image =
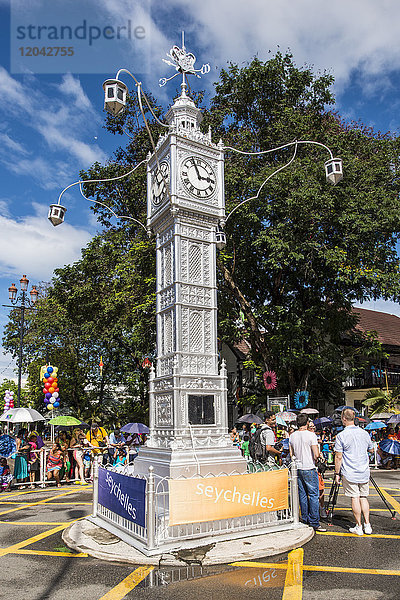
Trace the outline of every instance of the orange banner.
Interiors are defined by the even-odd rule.
[[[284,469],[243,475],[237,475],[190,479],[174,480],[169,480],[169,526],[175,525],[223,519],[279,510],[288,508],[288,470]]]

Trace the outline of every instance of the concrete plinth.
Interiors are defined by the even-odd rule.
[[[205,476],[207,474],[218,475],[222,473],[227,474],[234,472],[242,474],[246,473],[247,467],[246,461],[242,456],[239,448],[234,446],[220,447],[210,447],[191,449],[187,448],[183,449],[169,449],[145,447],[141,448],[139,455],[134,462],[134,474],[148,475],[149,467],[153,467],[155,476],[160,478],[169,477],[174,479],[181,477],[193,477],[197,475]]]

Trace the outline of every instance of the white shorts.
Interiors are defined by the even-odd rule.
[[[367,497],[369,494],[369,480],[365,483],[356,483],[350,482],[344,477],[342,477],[342,483],[345,496],[350,497]]]

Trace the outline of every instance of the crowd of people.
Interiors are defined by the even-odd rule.
[[[266,422],[262,425],[254,423],[250,424],[245,423],[238,427],[233,427],[230,432],[230,436],[234,445],[240,448],[243,456],[249,461],[255,460],[250,454],[250,441],[260,427],[265,429],[264,437],[268,442],[267,455],[256,459],[260,462],[265,462],[271,466],[276,465],[281,466],[290,464],[289,444],[285,442],[297,428],[296,421],[292,421],[285,426],[276,424],[276,415],[273,416],[271,424]],[[400,457],[386,452],[379,447],[379,443],[384,440],[389,439],[400,442],[400,425],[393,426],[389,425],[385,428],[371,429],[367,431],[374,446],[374,451],[370,456],[370,462],[380,469],[400,469]],[[334,468],[334,449],[336,437],[343,427],[332,426],[326,427],[315,425],[313,420],[309,416],[307,426],[308,430],[316,433],[319,448],[328,468]],[[269,428],[269,434],[266,428],[266,424]]]
[[[93,460],[95,456],[101,455],[101,462],[116,469],[132,461],[137,455],[140,447],[146,440],[145,434],[123,434],[118,427],[109,433],[97,423],[93,423],[87,431],[79,427],[71,428],[64,427],[55,432],[54,441],[50,441],[50,429],[42,432],[33,431],[29,432],[26,428],[19,429],[15,435],[15,451],[8,460],[0,457],[0,491],[8,491],[14,479],[20,489],[28,485],[33,489],[38,483],[43,472],[48,483],[53,481],[58,488],[63,483],[73,482],[83,486],[87,485],[92,479]]]
[[[279,428],[276,424],[276,415],[269,411],[265,413],[264,424],[243,424],[239,431],[235,426],[230,433],[232,443],[240,448],[243,455],[249,463],[261,463],[264,469],[274,469],[284,466],[289,466],[292,460],[296,460],[301,520],[318,531],[327,531],[319,521],[326,518],[324,491],[324,473],[330,465],[334,470],[334,483],[343,485],[344,494],[350,498],[356,524],[348,530],[355,535],[372,534],[372,529],[369,519],[369,506],[368,502],[370,471],[371,462],[377,460],[377,466],[383,468],[398,468],[400,456],[389,454],[389,461],[377,443],[385,439],[400,441],[399,426],[376,429],[372,428],[368,431],[356,424],[356,413],[351,407],[345,407],[341,412],[339,425],[327,428],[317,427],[309,415],[300,412],[295,421]]]

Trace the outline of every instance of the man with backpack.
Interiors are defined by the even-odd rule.
[[[319,482],[316,464],[317,460],[320,456],[319,444],[315,433],[307,429],[308,419],[308,414],[300,413],[297,417],[297,424],[298,430],[291,434],[289,438],[290,456],[296,460],[298,480],[298,489],[302,523],[303,522],[314,528],[315,531],[325,532],[327,530],[320,525],[319,500]]]
[[[276,423],[276,417],[274,413],[268,410],[265,414],[265,422],[253,435],[250,442],[249,449],[250,455],[253,460],[259,462],[266,464],[269,468],[276,468],[275,456],[276,457],[280,458],[281,452],[275,448],[275,435],[274,431]]]

